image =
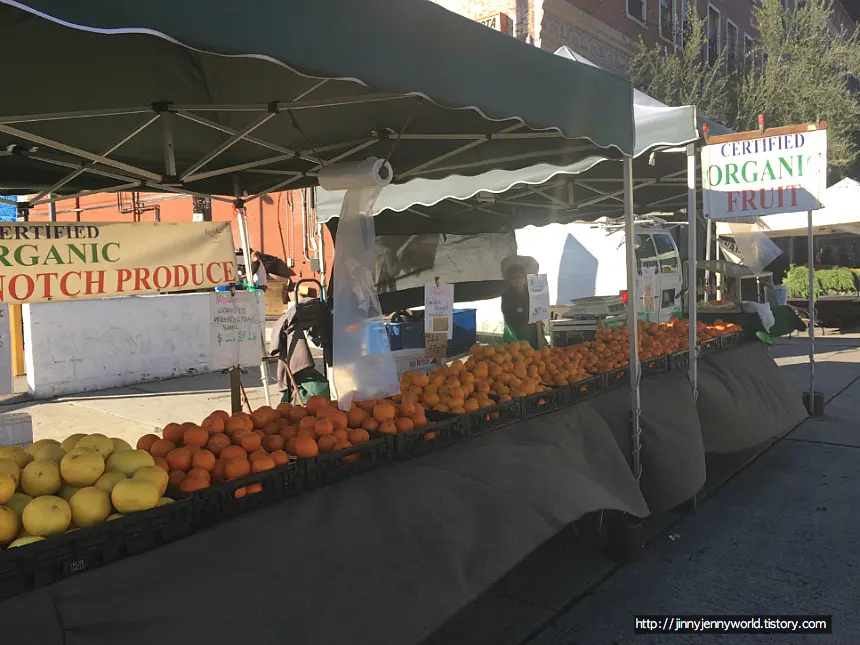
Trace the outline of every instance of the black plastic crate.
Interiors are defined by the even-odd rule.
[[[731,332],[733,333],[726,334],[720,337],[720,345],[722,349],[730,348],[737,345],[741,343],[743,339],[743,332]]]
[[[522,413],[521,418],[525,419],[552,412],[567,406],[570,395],[569,387],[558,387],[531,395],[522,398]]]
[[[462,415],[453,415],[427,411],[427,418],[434,422],[422,428],[394,435],[395,457],[400,461],[419,456],[448,446],[466,439],[466,417]]]
[[[664,372],[669,370],[669,359],[668,355],[662,355],[664,356],[654,357],[640,361],[642,376],[647,376]]]
[[[282,500],[299,493],[303,490],[303,479],[299,466],[295,459],[269,470],[215,485],[186,495],[192,505],[195,530],[207,527],[223,520]]]
[[[668,358],[668,368],[671,370],[678,370],[685,369],[689,366],[690,358],[689,350],[683,350],[672,354]]]
[[[193,531],[193,518],[191,500],[185,499],[146,511],[130,514],[94,527],[77,530],[20,547],[0,551],[0,600],[92,570],[124,558],[148,551],[190,535]]]
[[[304,484],[307,489],[313,489],[370,471],[395,461],[395,435],[387,435],[371,431],[371,439],[365,443],[329,453],[322,453],[316,457],[298,460]]]
[[[703,341],[698,344],[699,349],[698,356],[704,356],[714,352],[718,350],[722,347],[721,341],[721,337],[718,337]]]
[[[465,419],[467,437],[472,438],[518,421],[522,420],[522,404],[523,398],[517,398],[506,402],[498,403],[494,406],[466,414]]]
[[[598,375],[573,383],[568,386],[568,405],[589,398],[598,394],[605,389],[605,380],[602,375]]]
[[[626,383],[629,383],[629,375],[630,371],[629,366],[624,366],[603,373],[606,390],[616,389]]]

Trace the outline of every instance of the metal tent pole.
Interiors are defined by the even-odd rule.
[[[712,220],[705,218],[706,236],[706,243],[705,260],[709,262],[712,258],[712,229],[714,225],[711,221]],[[704,299],[707,303],[709,299],[710,277],[710,271],[706,270],[704,273],[705,287]]]
[[[810,209],[808,213],[808,266],[809,312],[808,317],[809,323],[808,327],[809,337],[809,391],[807,399],[807,408],[810,416],[820,416],[823,412],[823,397],[817,396],[816,390],[815,367],[815,297],[814,288],[815,284],[814,267],[814,255],[813,213]]]
[[[252,286],[250,245],[247,228],[244,201],[237,199],[235,205],[245,266],[246,278],[249,286]],[[269,390],[269,375],[268,362],[266,359],[267,352],[266,335],[266,326],[265,315],[262,315],[260,324],[261,328],[260,333],[261,355],[261,380],[265,397],[266,405],[271,407],[271,396]]]
[[[629,336],[630,356],[629,360],[631,395],[631,410],[632,466],[635,479],[639,483],[641,476],[641,465],[640,392],[639,388],[641,371],[639,361],[639,351],[637,301],[638,297],[637,280],[637,268],[635,250],[635,233],[633,205],[633,174],[632,157],[626,155],[623,160],[623,168],[626,254],[627,264],[627,285],[628,295],[627,312]]]
[[[697,354],[696,350],[697,330],[697,313],[696,309],[697,297],[697,240],[696,199],[696,151],[694,142],[687,145],[687,168],[688,250],[688,311],[689,333],[689,379],[694,401],[697,400],[698,393],[697,382]]]

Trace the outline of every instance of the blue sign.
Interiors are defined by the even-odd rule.
[[[0,222],[13,222],[17,221],[17,205],[0,202]],[[18,200],[15,196],[8,197],[4,196],[0,196],[10,200]]]

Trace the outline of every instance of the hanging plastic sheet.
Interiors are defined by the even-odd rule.
[[[374,251],[375,235],[372,208],[383,187],[390,183],[393,173],[390,165],[384,160],[370,158],[353,164],[337,164],[321,170],[319,174],[320,186],[326,190],[345,190],[338,228],[334,268],[333,357],[333,379],[341,409],[348,410],[351,401],[391,396],[399,392],[399,381],[382,318],[374,273]]]
[[[744,263],[756,273],[760,273],[774,260],[783,253],[780,248],[762,232],[762,228],[757,221],[754,225],[729,222],[729,227]]]

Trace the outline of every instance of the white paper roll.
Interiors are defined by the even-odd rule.
[[[360,162],[336,164],[321,169],[318,174],[319,183],[322,188],[328,191],[384,187],[390,183],[393,177],[393,169],[388,161],[374,157],[370,157]]]

